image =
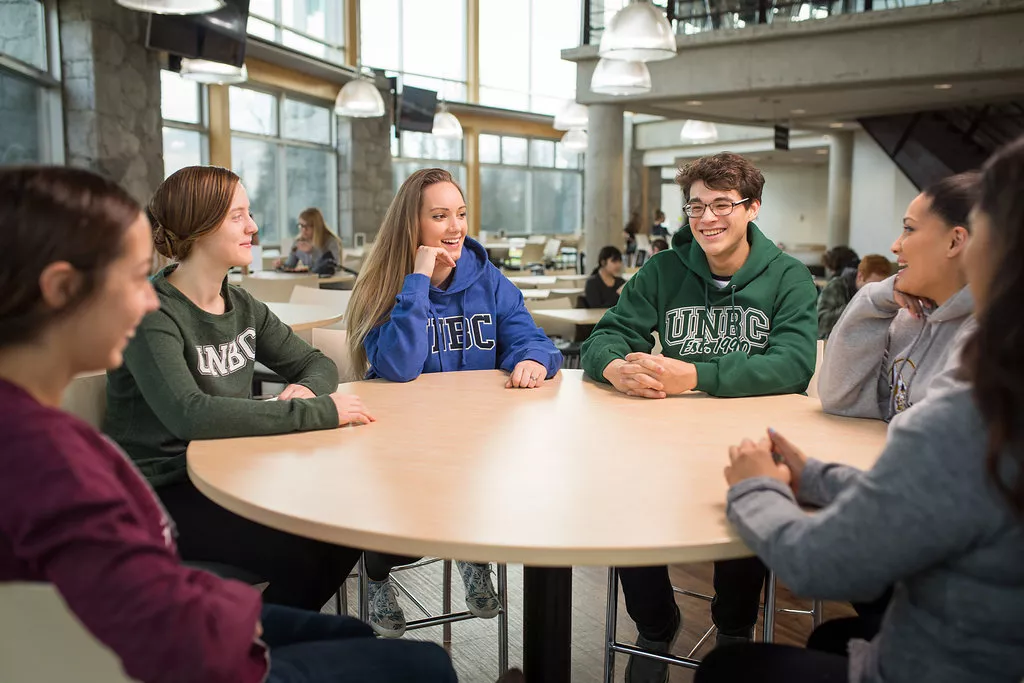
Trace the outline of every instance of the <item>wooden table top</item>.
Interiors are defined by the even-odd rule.
[[[596,325],[609,309],[605,308],[577,308],[575,309],[542,309],[531,311],[531,314],[536,318],[546,319],[572,323],[578,325]]]
[[[627,398],[608,386],[584,378],[581,371],[564,371],[533,391],[504,389],[505,375],[497,370],[426,374],[407,384],[373,380],[342,385],[340,390],[360,395],[378,421],[368,426],[263,437],[191,442],[188,451],[188,470],[195,485],[215,502],[249,519],[307,537],[384,552],[451,557],[473,561],[520,562],[534,566],[641,565],[726,559],[750,554],[725,520],[727,448],[745,437],[758,438],[772,425],[811,455],[866,468],[880,455],[886,436],[886,423],[824,415],[817,400],[797,395],[722,400],[695,393],[658,400]]]
[[[331,307],[319,305],[266,302],[267,307],[283,322],[291,327],[293,331],[304,331],[331,325],[342,320],[344,314]]]
[[[554,276],[512,276],[507,279],[517,286],[536,287],[536,288],[545,287],[551,287],[555,285],[558,278]]]
[[[307,277],[312,273],[297,273],[283,272],[272,270],[264,270],[266,271],[251,272],[247,277],[259,279],[278,280],[286,280]],[[335,275],[327,277],[318,277],[317,280],[319,284],[328,284],[351,283],[355,282],[356,276],[339,270]],[[241,285],[243,276],[237,273],[231,273],[229,276],[229,283],[237,285]]]
[[[577,296],[584,294],[584,289],[580,288],[566,288],[564,289],[524,289],[520,291],[525,299],[541,299],[567,297],[571,298]]]

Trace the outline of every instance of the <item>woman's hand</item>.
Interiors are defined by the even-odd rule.
[[[421,246],[418,247],[415,258],[414,272],[431,277],[437,264],[455,268],[456,263],[446,249],[438,247]]]
[[[923,319],[925,308],[930,309],[936,307],[935,303],[929,299],[919,297],[906,293],[899,289],[900,283],[900,278],[898,273],[894,281],[893,298],[897,305],[908,310],[912,317],[916,319]]]
[[[790,470],[786,465],[776,463],[772,455],[771,442],[766,438],[756,444],[748,439],[744,439],[739,446],[730,447],[729,452],[730,463],[724,470],[725,478],[731,487],[747,479],[765,476],[773,478],[787,485],[791,484],[792,476]]]
[[[546,376],[547,370],[542,364],[532,360],[523,360],[516,364],[505,385],[505,388],[536,388],[542,386]]]
[[[274,260],[273,264],[273,268],[276,269],[282,268],[284,264],[284,260],[282,258],[278,258]]]
[[[791,487],[796,495],[807,458],[802,451],[773,429],[768,429],[768,435],[772,451],[791,472]]]
[[[355,395],[336,393],[329,394],[334,403],[338,413],[339,419],[339,426],[351,424],[368,424],[375,421],[375,419],[364,406],[360,398]]]
[[[296,398],[307,399],[316,398],[315,394],[308,388],[302,385],[294,384],[288,384],[285,388],[277,397],[277,399],[282,401]]]

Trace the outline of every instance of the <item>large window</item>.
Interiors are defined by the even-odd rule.
[[[275,42],[309,55],[338,64],[345,64],[344,41],[344,2],[340,0],[250,0],[249,17],[247,29],[249,34]]]
[[[561,60],[560,50],[578,45],[579,39],[578,29],[581,7],[580,0],[508,0],[501,2],[483,0],[480,4],[479,55],[480,69],[480,104],[517,110],[525,110],[554,115],[575,93],[575,64]]]
[[[337,230],[337,154],[335,146],[335,117],[330,108],[295,98],[291,95],[232,86],[229,91],[232,165],[248,192],[254,218],[259,226],[262,244],[276,245],[296,231],[297,215],[308,207],[320,208],[332,230]]]
[[[186,166],[201,165],[208,163],[208,133],[205,120],[206,107],[204,101],[206,94],[205,86],[182,79],[178,74],[167,71],[161,71],[161,111],[163,122],[163,139],[164,173],[165,177]]]
[[[481,134],[479,140],[481,206],[481,230],[493,234],[574,234],[581,227],[582,187],[581,157],[562,150],[561,144],[551,140]]]
[[[463,162],[463,140],[441,138],[430,134],[411,131],[402,131],[393,148],[393,172],[394,186],[396,191],[410,174],[418,170],[426,168],[442,168],[449,171],[465,191],[466,168]]]
[[[360,0],[360,39],[361,61],[363,65],[378,68],[401,75],[402,83],[434,90],[449,101],[466,101],[466,0]]]
[[[55,8],[52,3],[44,3],[38,0],[4,0],[0,5],[0,54],[3,58],[0,68],[0,165],[63,161],[62,124],[60,83],[57,77],[57,59],[51,57],[50,50],[57,43],[56,36],[48,36],[50,26],[55,29]]]

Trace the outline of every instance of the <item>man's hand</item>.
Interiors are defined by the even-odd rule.
[[[626,362],[641,367],[644,373],[661,382],[664,392],[668,395],[680,394],[695,389],[697,382],[697,374],[695,366],[691,363],[665,357],[661,355],[653,355],[645,353],[631,353],[626,356]]]
[[[662,382],[651,375],[639,365],[617,358],[607,365],[603,372],[603,376],[619,391],[630,396],[650,398],[665,398],[666,394]]]

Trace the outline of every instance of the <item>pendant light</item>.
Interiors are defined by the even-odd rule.
[[[224,0],[116,0],[116,4],[132,10],[158,14],[195,14],[211,12],[222,8],[226,4]]]
[[[463,130],[461,124],[456,116],[448,111],[447,104],[442,100],[439,105],[439,111],[435,112],[433,124],[432,134],[438,137],[449,139],[463,139]]]
[[[712,142],[718,139],[718,133],[717,128],[714,123],[697,120],[686,120],[683,125],[680,135],[680,139],[685,142],[699,143]]]
[[[566,104],[555,117],[553,127],[557,130],[567,131],[576,128],[586,129],[588,122],[588,112],[586,106],[571,101]]]
[[[651,78],[647,65],[639,61],[624,61],[608,59],[600,59],[592,76],[591,83],[591,90],[596,93],[612,95],[633,95],[646,93],[651,90]]]
[[[565,151],[579,154],[587,150],[588,142],[588,136],[586,131],[581,129],[573,129],[566,132],[560,140],[562,147]]]
[[[371,80],[362,75],[362,70],[357,67],[357,77],[345,84],[338,93],[335,104],[335,114],[342,116],[356,118],[370,118],[383,116],[385,112],[385,107],[383,99],[379,91]]]
[[[599,56],[605,59],[646,62],[670,59],[676,55],[676,45],[675,36],[664,12],[646,0],[636,0],[615,14],[609,22],[602,35],[599,50]]]
[[[182,79],[205,84],[233,84],[242,83],[247,80],[247,69],[244,64],[240,67],[232,65],[200,59],[181,58],[181,64],[180,75]]]

